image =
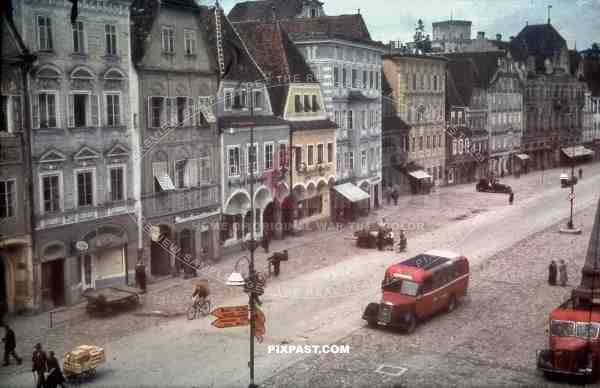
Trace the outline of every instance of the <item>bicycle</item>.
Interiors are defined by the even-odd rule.
[[[187,308],[187,316],[188,320],[196,319],[200,315],[205,317],[209,315],[211,308],[210,298],[206,297],[197,301],[193,301],[191,305]]]

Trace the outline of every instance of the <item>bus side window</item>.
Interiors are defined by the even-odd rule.
[[[429,277],[425,279],[422,287],[422,293],[424,294],[432,291],[433,287],[433,281],[432,277]]]

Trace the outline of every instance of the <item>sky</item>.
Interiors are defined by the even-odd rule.
[[[472,21],[472,37],[475,37],[478,31],[484,31],[487,38],[494,39],[497,33],[502,34],[504,40],[517,35],[526,24],[539,24],[547,22],[547,6],[551,5],[551,23],[565,39],[569,48],[572,49],[576,42],[578,51],[589,48],[592,42],[600,42],[600,0],[423,0],[417,7],[414,0],[322,0],[326,14],[332,15],[357,13],[359,8],[373,39],[387,43],[389,40],[411,41],[418,18],[423,19],[427,33],[431,33],[433,22],[452,19]],[[221,0],[224,10],[229,11],[237,1],[234,0]]]

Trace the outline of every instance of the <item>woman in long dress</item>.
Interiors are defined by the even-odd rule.
[[[560,260],[559,271],[559,281],[561,286],[566,286],[566,285],[568,281],[567,268],[566,264],[564,260]]]

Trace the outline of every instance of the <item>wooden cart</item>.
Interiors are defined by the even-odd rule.
[[[86,290],[82,295],[87,299],[88,303],[85,309],[90,313],[108,313],[139,304],[142,290],[124,285],[116,285],[108,288]]]
[[[69,380],[75,380],[79,381],[91,378],[95,376],[97,367],[106,361],[104,349],[100,347],[91,345],[80,345],[71,351],[65,354],[63,364],[63,369],[65,376]]]

